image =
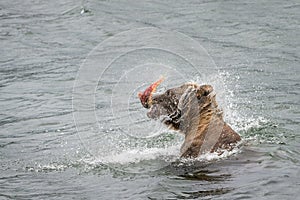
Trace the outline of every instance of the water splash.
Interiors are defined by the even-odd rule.
[[[224,120],[245,137],[248,130],[261,124],[265,119],[261,117],[254,117],[239,103],[248,101],[239,97],[234,90],[238,85],[239,77],[218,69],[211,57],[203,47],[191,38],[180,33],[164,31],[154,28],[146,28],[120,33],[98,45],[90,54],[80,68],[74,84],[73,99],[74,119],[79,137],[88,152],[94,157],[94,161],[109,165],[124,165],[155,160],[160,160],[179,155],[179,151],[173,151],[172,147],[179,149],[183,141],[175,137],[167,140],[163,137],[159,139],[166,131],[162,124],[158,121],[151,120],[146,117],[146,112],[141,105],[137,96],[138,91],[142,91],[160,76],[166,77],[166,81],[162,83],[161,88],[168,88],[180,85],[189,81],[201,84],[209,84],[213,86],[217,95],[217,101],[225,113]],[[205,155],[203,159],[211,159],[211,155]]]
[[[153,148],[137,149],[133,149],[121,152],[122,153],[117,154],[109,155],[105,157],[97,157],[91,160],[84,160],[87,162],[93,163],[114,164],[121,164],[138,163],[144,161],[154,160],[158,159],[160,160],[171,161],[178,158],[179,152],[179,146],[169,146],[171,147],[163,148]]]
[[[59,171],[63,171],[67,169],[70,165],[68,164],[66,164],[54,162],[55,163],[43,164],[39,163],[35,163],[35,165],[33,166],[26,166],[25,169],[26,171],[37,172],[44,172]]]

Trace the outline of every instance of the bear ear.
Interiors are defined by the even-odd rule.
[[[199,87],[197,91],[197,95],[198,97],[205,96],[209,95],[213,90],[213,87],[210,85],[203,85]]]

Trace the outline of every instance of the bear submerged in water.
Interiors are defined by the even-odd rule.
[[[184,142],[181,148],[181,157],[188,158],[195,158],[202,154],[209,152],[211,153],[216,152],[221,154],[226,150],[231,151],[241,139],[239,135],[227,124],[223,121],[223,113],[218,107],[215,94],[212,86],[208,85],[200,85],[193,83],[187,83],[177,87],[166,90],[163,94],[153,94],[158,86],[163,81],[162,77],[161,79],[149,86],[143,93],[139,93],[138,95],[144,108],[149,109],[147,116],[152,119],[159,119],[171,129],[176,130],[184,134],[185,138]]]

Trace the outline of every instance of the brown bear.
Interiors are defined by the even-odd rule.
[[[211,85],[199,85],[195,83],[187,83],[177,87],[166,90],[163,94],[153,94],[158,86],[163,80],[162,78],[151,85],[143,92],[138,94],[138,95],[143,106],[149,110],[147,116],[152,119],[159,119],[170,128],[174,130],[177,130],[185,135],[185,140],[181,148],[181,157],[188,158],[194,158],[202,154],[209,152],[213,153],[214,152],[221,154],[226,150],[232,150],[241,139],[239,135],[227,124],[223,121],[223,113],[218,107],[216,100],[216,95]]]

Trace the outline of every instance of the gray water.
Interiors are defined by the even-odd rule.
[[[299,101],[300,83],[299,52],[300,4],[296,1],[184,1],[180,2],[166,1],[17,1],[2,0],[0,4],[1,29],[0,80],[0,167],[0,199],[298,199],[300,192],[300,166],[299,162],[300,134]],[[72,101],[77,74],[90,52],[100,43],[112,37],[117,37],[120,32],[146,27],[152,27],[184,34],[201,44],[211,57],[218,69],[204,81],[221,86],[218,95],[225,112],[225,119],[243,138],[243,145],[230,155],[214,158],[210,155],[206,155],[200,159],[186,161],[179,159],[177,152],[183,139],[180,135],[163,129],[156,136],[135,138],[121,132],[115,125],[126,122],[127,118],[120,113],[120,117],[110,118],[106,115],[112,105],[107,98],[112,92],[104,87],[115,83],[108,81],[118,76],[117,71],[98,83],[95,109],[100,127],[96,132],[86,131],[84,137],[78,133]],[[131,133],[135,131],[135,127],[142,129],[152,123],[146,119],[145,113],[134,98],[137,91],[131,91],[132,101],[127,101],[134,106],[131,112],[136,112],[141,119],[128,126]],[[121,82],[116,89],[128,87]],[[141,54],[141,60],[148,55]],[[117,47],[112,52],[119,52]],[[178,85],[183,83],[178,80]]]

